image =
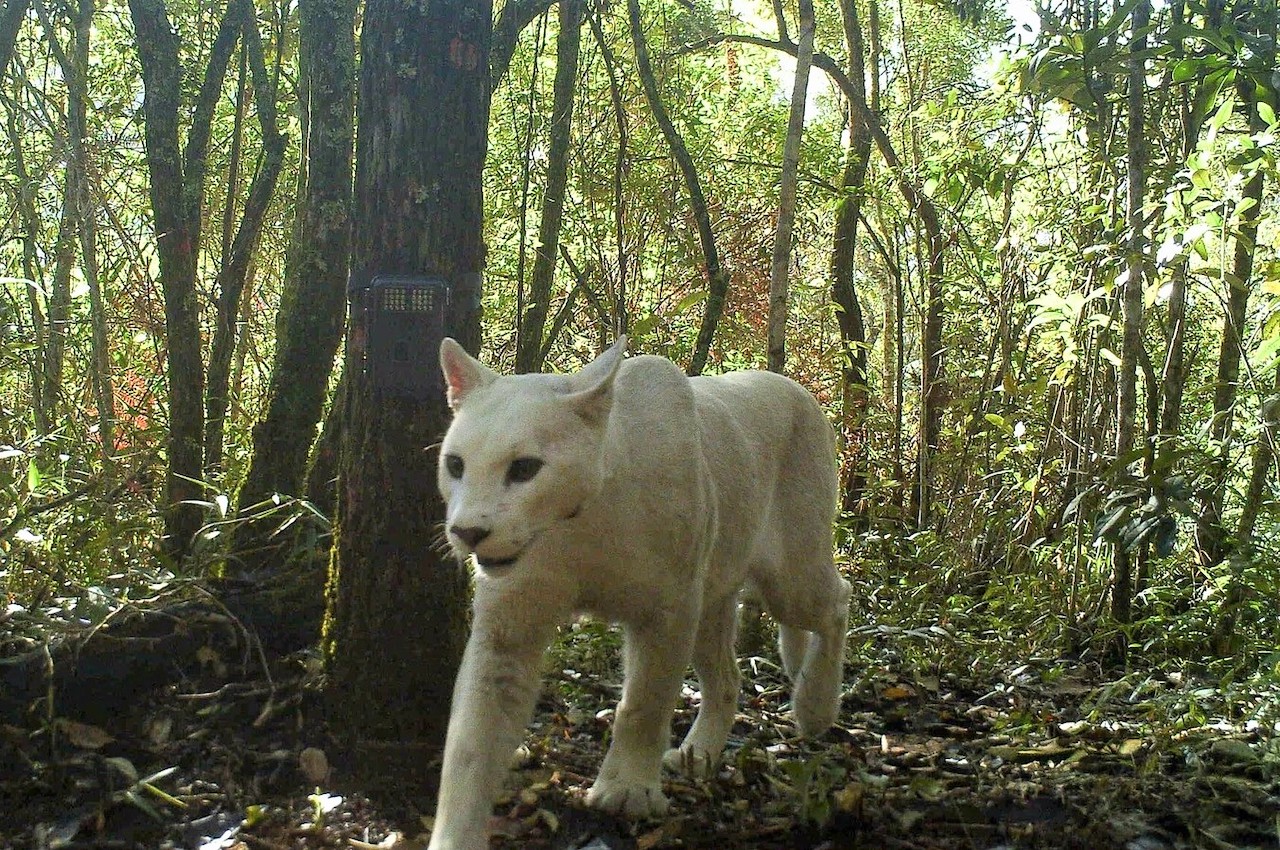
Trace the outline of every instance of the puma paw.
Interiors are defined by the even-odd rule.
[[[433,834],[427,850],[483,850],[487,850],[489,843],[486,837],[482,835],[469,840],[454,840],[447,836]]]
[[[706,778],[711,775],[715,767],[715,761],[705,749],[680,747],[667,750],[663,758],[663,764],[668,770],[695,778]]]
[[[669,803],[658,783],[648,784],[628,784],[617,779],[607,779],[603,776],[598,778],[589,791],[586,800],[588,805],[603,811],[633,819],[655,818],[663,815],[668,811]]]

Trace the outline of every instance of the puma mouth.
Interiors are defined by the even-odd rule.
[[[482,558],[477,555],[476,560],[481,569],[490,574],[494,574],[503,572],[515,564],[522,553],[518,552],[509,558],[495,559]]]

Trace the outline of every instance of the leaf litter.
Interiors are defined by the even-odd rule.
[[[612,681],[567,670],[552,676],[493,821],[493,847],[568,850],[653,850],[657,848],[842,850],[846,848],[1120,850],[1280,848],[1280,737],[1255,723],[1192,722],[1164,728],[1152,721],[1151,692],[1163,689],[1171,698],[1194,687],[1174,677],[1112,680],[1081,670],[1040,674],[1026,667],[984,682],[974,670],[917,676],[885,667],[864,670],[847,684],[838,725],[817,742],[796,738],[787,711],[787,690],[770,663],[753,664],[721,769],[705,780],[667,777],[672,810],[665,820],[631,824],[590,811],[581,802],[601,759],[618,690]],[[280,661],[269,680],[212,685],[193,682],[139,699],[134,710],[103,728],[61,719],[38,728],[0,727],[0,847],[27,850],[66,848],[164,848],[199,850],[280,850],[284,848],[426,848],[430,828],[429,801],[376,801],[344,784],[343,769],[324,721],[315,659],[302,655]],[[686,732],[697,707],[692,681],[677,712],[675,734]]]

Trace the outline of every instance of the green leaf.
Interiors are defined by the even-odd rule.
[[[707,299],[709,290],[701,289],[688,294],[681,299],[675,306],[671,312],[674,314],[679,314],[684,312],[695,305]]]
[[[1275,111],[1271,105],[1265,101],[1260,100],[1257,104],[1257,109],[1259,117],[1269,126],[1277,123],[1277,117]]]
[[[1234,94],[1229,92],[1227,96],[1218,107],[1213,116],[1209,119],[1208,126],[1215,130],[1219,130],[1223,128],[1230,119],[1233,113],[1235,105],[1235,99]]]
[[[1205,78],[1204,82],[1199,88],[1194,99],[1192,118],[1192,124],[1197,125],[1202,123],[1216,103],[1223,88],[1233,83],[1235,78],[1235,72],[1233,68],[1226,67],[1212,72]]]
[[[1085,499],[1093,493],[1092,488],[1086,488],[1076,495],[1068,504],[1063,512],[1062,519],[1064,523],[1073,521],[1079,513]]]
[[[660,317],[656,314],[650,314],[635,322],[630,329],[632,338],[638,340],[655,328],[660,321]]]
[[[1150,536],[1154,533],[1162,518],[1157,515],[1136,520],[1128,524],[1122,531],[1118,542],[1125,551],[1132,551],[1147,541]]]
[[[35,458],[29,459],[27,474],[27,484],[28,492],[34,493],[38,490],[44,479],[44,477],[37,464]]]
[[[1199,73],[1203,67],[1202,61],[1198,59],[1184,58],[1175,63],[1172,70],[1172,78],[1174,83],[1183,83],[1195,78]]]
[[[1101,516],[1093,535],[1093,539],[1095,543],[1101,540],[1112,540],[1117,531],[1129,518],[1131,510],[1128,505],[1122,505]]]
[[[1140,0],[1128,0],[1117,8],[1101,28],[1103,34],[1110,35],[1118,33],[1123,23],[1131,16],[1139,1]]]
[[[1171,556],[1176,546],[1178,535],[1178,529],[1177,524],[1173,517],[1166,516],[1161,518],[1156,531],[1155,548],[1157,556],[1162,558]]]

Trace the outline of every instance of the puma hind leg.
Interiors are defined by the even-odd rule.
[[[793,715],[801,733],[810,736],[821,734],[835,722],[838,712],[848,625],[851,585],[840,577],[829,559],[820,571],[821,579],[809,582],[794,578],[788,582],[775,582],[764,586],[766,605],[779,626],[779,647],[785,671],[793,683],[792,696]]]
[[[778,645],[784,671],[788,678],[794,682],[798,676],[804,661],[807,650],[810,633],[803,629],[794,627],[783,623],[778,623]]]
[[[668,750],[664,757],[664,764],[668,769],[694,776],[707,776],[720,759],[734,721],[740,688],[740,675],[735,650],[737,595],[733,594],[708,603],[702,613],[693,654],[693,662],[701,693],[701,701],[694,723],[679,747]]]
[[[813,736],[823,733],[835,723],[838,714],[843,674],[843,665],[848,625],[851,588],[847,580],[839,579],[838,590],[819,615],[816,629],[808,631],[804,657],[797,674],[793,676],[793,713],[801,734]]]

